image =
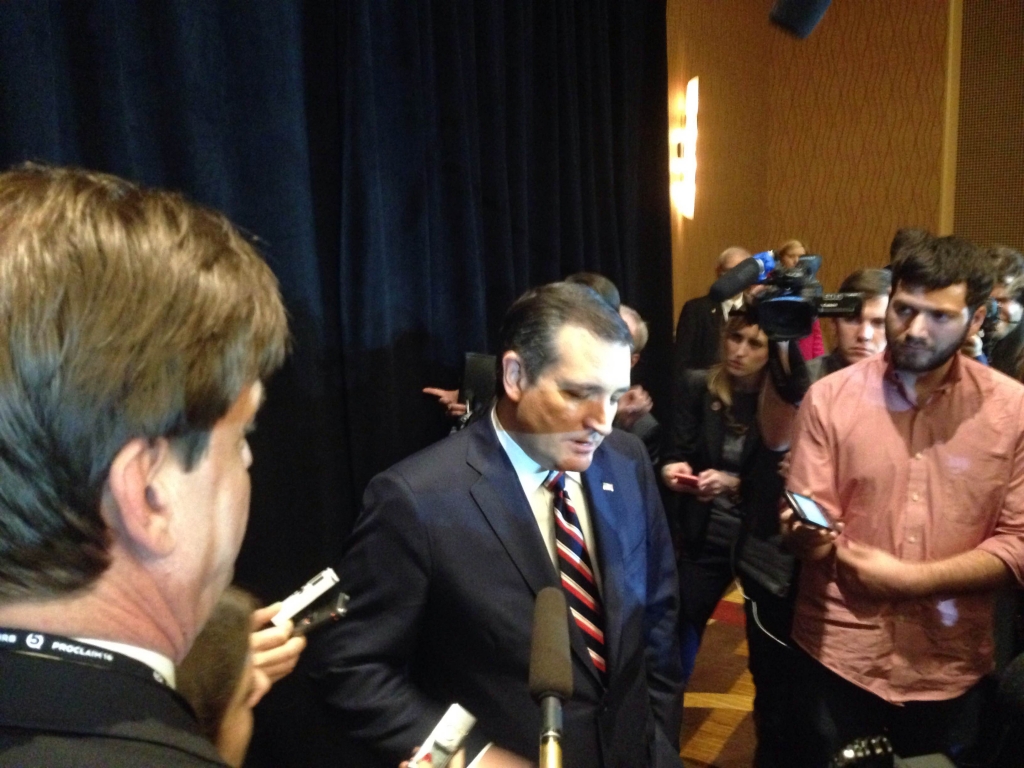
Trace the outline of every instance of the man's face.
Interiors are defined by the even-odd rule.
[[[896,369],[910,373],[923,373],[939,368],[955,355],[970,332],[977,332],[983,318],[983,308],[971,315],[966,304],[966,284],[960,283],[942,289],[930,290],[918,287],[897,285],[894,289],[886,315],[886,336],[892,361]]]
[[[886,346],[886,311],[889,300],[888,296],[877,296],[864,300],[860,316],[849,318],[837,318],[834,322],[837,341],[837,348],[846,364],[852,364],[884,350]]]
[[[222,592],[231,582],[236,558],[242,542],[248,518],[250,495],[249,467],[252,463],[252,455],[246,438],[254,423],[254,418],[262,399],[262,385],[258,382],[246,387],[228,411],[212,428],[206,451],[190,470],[181,469],[173,486],[171,501],[177,517],[176,581],[185,587],[177,597],[192,603],[179,608],[185,615],[185,626],[195,632],[202,626]]]
[[[516,353],[506,353],[504,360],[506,396],[512,405],[514,424],[504,424],[519,446],[543,468],[565,471],[585,471],[590,465],[595,450],[610,432],[618,401],[630,387],[630,349],[627,345],[602,340],[583,328],[567,324],[558,330],[554,339],[555,359],[532,381],[521,371]]]
[[[994,336],[997,341],[1007,335],[1021,320],[1024,315],[1024,307],[1011,293],[1009,287],[1004,283],[997,283],[992,291],[991,296],[998,303],[999,311],[999,319],[995,328]]]

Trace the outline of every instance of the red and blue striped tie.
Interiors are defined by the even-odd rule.
[[[565,488],[563,472],[553,472],[544,484],[553,494],[557,557],[562,587],[566,592],[570,610],[584,637],[592,662],[599,673],[602,682],[606,683],[606,661],[604,635],[603,611],[587,547],[577,513],[572,506]]]

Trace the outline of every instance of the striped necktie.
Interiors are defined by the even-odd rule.
[[[572,506],[565,488],[564,472],[552,472],[544,484],[553,494],[557,558],[562,587],[566,592],[571,613],[582,633],[591,659],[603,683],[607,682],[603,611],[587,547],[577,513]]]

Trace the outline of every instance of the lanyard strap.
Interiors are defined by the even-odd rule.
[[[19,629],[9,629],[0,627],[0,652],[19,653],[100,668],[113,670],[167,686],[167,682],[163,675],[142,662],[135,659],[113,651],[62,636]]]

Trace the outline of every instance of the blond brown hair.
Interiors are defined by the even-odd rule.
[[[98,506],[114,455],[131,439],[168,437],[188,468],[206,449],[210,430],[249,383],[266,377],[284,361],[288,329],[275,278],[256,252],[223,215],[168,192],[146,189],[110,175],[79,170],[28,165],[0,176],[0,600],[47,597],[85,587],[107,567],[109,535]]]

